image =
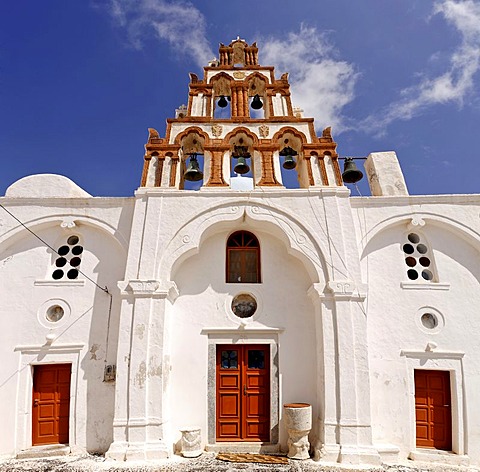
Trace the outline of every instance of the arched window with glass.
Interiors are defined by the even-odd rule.
[[[252,233],[245,231],[237,231],[230,235],[227,241],[226,250],[226,283],[261,283],[260,266],[260,247],[258,239]]]

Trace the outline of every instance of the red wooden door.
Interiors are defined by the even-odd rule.
[[[450,374],[448,371],[425,370],[415,370],[415,397],[416,419],[416,443],[417,447],[433,448],[450,451],[452,446],[451,413]]]
[[[270,374],[269,345],[245,345],[241,346],[229,345],[218,345],[217,350],[217,369],[216,382],[217,388],[216,413],[217,417],[216,421],[217,441],[270,441]]]
[[[33,383],[32,426],[32,445],[57,444],[68,444],[69,440],[69,420],[70,396],[71,364],[52,364],[50,365],[40,365],[34,366]]]

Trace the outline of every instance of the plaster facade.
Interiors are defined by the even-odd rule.
[[[0,454],[8,458],[40,447],[32,432],[39,427],[38,366],[59,364],[72,366],[67,419],[51,419],[67,425],[70,451],[100,452],[120,461],[165,458],[181,450],[182,431],[196,431],[195,448],[226,451],[288,451],[288,437],[282,405],[302,402],[312,406],[311,455],[322,463],[371,464],[408,458],[480,466],[480,370],[478,358],[480,287],[480,195],[409,196],[395,152],[371,153],[365,166],[373,197],[352,197],[342,180],[336,146],[328,127],[317,137],[312,120],[293,114],[287,74],[276,80],[273,68],[257,65],[257,48],[239,39],[220,47],[220,60],[209,63],[202,81],[192,73],[188,106],[178,108],[175,119],[168,119],[165,137],[150,128],[141,183],[133,198],[100,198],[90,196],[65,177],[50,175],[29,176],[13,184],[0,200],[0,260],[2,363],[0,370]],[[268,383],[264,426],[268,439],[247,440],[242,432],[229,441],[221,434],[219,412],[223,407],[219,383],[219,357],[230,348],[248,351],[250,345],[268,353],[263,369]],[[451,445],[421,447],[417,370],[448,372],[450,402],[446,432]],[[255,235],[259,250],[254,281],[228,281],[230,268],[228,242],[234,232]],[[244,293],[255,300],[255,313],[244,318],[233,312],[232,301]],[[185,177],[195,154],[201,157],[199,190],[189,190]],[[283,160],[288,147],[296,163],[297,188],[290,188]],[[233,153],[244,155],[252,172],[235,178]],[[216,118],[220,97],[229,97],[230,117]],[[245,425],[242,396],[250,397],[245,384],[233,395]],[[250,103],[261,99],[263,117],[251,116]],[[432,420],[428,427],[438,432],[440,426]]]

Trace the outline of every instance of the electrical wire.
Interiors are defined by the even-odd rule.
[[[61,257],[57,250],[56,250],[42,238],[29,228],[18,218],[0,203],[0,207],[13,218],[23,227],[39,240],[46,246],[56,254]],[[102,287],[99,285],[91,278],[79,269],[77,269],[79,273],[101,290],[106,293],[111,297],[111,295],[106,286]]]

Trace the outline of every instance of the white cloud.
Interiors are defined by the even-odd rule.
[[[435,3],[433,13],[443,15],[446,21],[457,29],[462,38],[461,44],[450,56],[448,70],[436,77],[426,77],[416,85],[405,89],[401,92],[402,98],[392,103],[382,111],[367,118],[364,123],[365,127],[378,132],[383,132],[390,123],[397,120],[407,120],[422,113],[426,108],[438,104],[453,103],[462,106],[466,98],[474,89],[474,77],[480,68],[480,3],[473,0],[440,0]]]
[[[214,56],[206,36],[206,24],[204,15],[193,5],[186,1],[148,0],[109,0],[109,12],[119,26],[125,28],[129,42],[134,48],[142,49],[145,38],[155,36],[159,39],[167,42],[174,51],[192,58],[196,64],[203,68]]]
[[[327,126],[332,126],[334,133],[338,133],[346,128],[345,119],[342,115],[342,109],[354,99],[354,88],[358,75],[352,64],[335,59],[335,50],[328,42],[325,34],[321,34],[315,28],[302,25],[299,32],[291,32],[285,39],[269,38],[260,40],[260,65],[275,65],[277,73],[289,72],[293,105],[302,108],[306,117],[314,117],[316,127],[320,130]]]

